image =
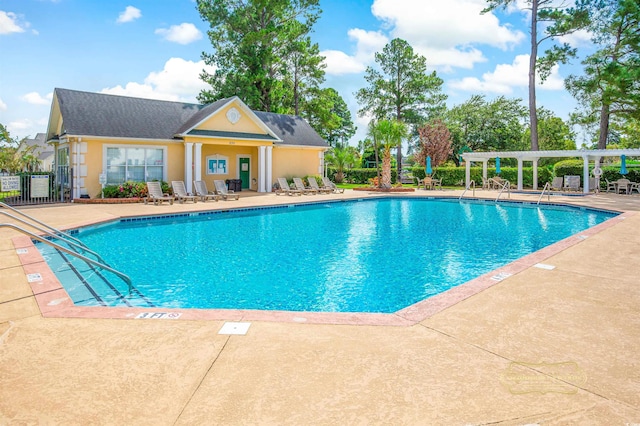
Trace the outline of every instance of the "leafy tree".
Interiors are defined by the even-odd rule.
[[[343,98],[339,95],[337,91],[331,88],[316,90],[316,96],[307,101],[303,107],[302,115],[318,133],[321,137],[327,141],[330,146],[335,146],[346,143],[356,132],[356,128],[352,120],[350,112]]]
[[[520,99],[509,99],[502,96],[488,102],[483,95],[474,95],[463,104],[452,107],[445,115],[445,120],[452,136],[453,152],[458,153],[465,147],[474,151],[485,151],[518,150],[523,148],[522,143],[527,112]],[[455,156],[454,161],[459,165],[459,158]]]
[[[250,108],[262,111],[285,113],[294,110],[304,90],[316,86],[324,79],[320,66],[314,68],[313,64],[319,64],[317,46],[310,43],[308,36],[320,15],[319,0],[197,0],[197,8],[202,18],[209,23],[211,28],[208,33],[214,52],[201,54],[205,63],[217,67],[213,74],[203,72],[200,77],[213,87],[209,90],[202,90],[198,97],[199,102],[208,103],[237,94]]]
[[[395,120],[404,123],[408,126],[416,127],[432,116],[436,116],[444,111],[446,96],[442,92],[443,80],[437,76],[435,72],[427,73],[426,58],[414,52],[412,47],[404,40],[397,38],[387,44],[382,51],[375,54],[375,61],[379,67],[379,71],[369,66],[364,73],[368,86],[357,91],[355,96],[362,107],[358,112],[359,116],[371,115],[375,121]],[[398,176],[401,172],[402,156],[402,146],[400,141],[397,146],[397,158]]]
[[[440,119],[436,119],[418,129],[420,140],[420,150],[414,156],[414,161],[425,167],[427,155],[431,157],[432,167],[435,168],[439,165],[445,163],[449,158],[452,153],[452,137],[450,132],[445,123]]]
[[[391,148],[399,148],[402,140],[407,136],[407,129],[405,124],[397,120],[382,120],[371,125],[370,132],[376,144],[381,144],[383,149],[382,172],[379,181],[380,187],[385,188],[391,188]]]
[[[357,160],[352,147],[346,146],[336,146],[329,150],[325,156],[325,161],[336,169],[335,180],[338,184],[344,180],[345,172],[355,164]]]
[[[591,13],[591,20],[589,28],[592,35],[592,41],[601,48],[583,61],[585,74],[581,76],[570,76],[566,82],[566,87],[579,102],[586,111],[580,119],[585,124],[598,122],[598,149],[605,149],[611,133],[609,127],[613,116],[619,120],[616,127],[623,127],[624,120],[640,118],[640,5],[637,0],[581,0],[580,5]]]
[[[566,63],[576,55],[576,49],[570,47],[569,43],[555,44],[545,52],[543,57],[538,58],[538,49],[544,41],[556,39],[568,35],[585,27],[588,22],[588,14],[584,9],[576,7],[567,7],[566,3],[553,0],[524,0],[525,5],[529,5],[526,9],[531,11],[530,38],[529,89],[529,105],[531,150],[535,151],[539,150],[536,96],[536,71],[543,82],[550,74],[553,67],[559,63]],[[481,12],[486,13],[501,8],[506,8],[513,4],[519,4],[523,0],[486,0],[489,6]],[[538,23],[545,25],[542,35],[538,35]]]

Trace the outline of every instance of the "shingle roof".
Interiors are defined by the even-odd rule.
[[[151,139],[173,139],[176,134],[184,133],[228,102],[231,98],[222,99],[212,104],[206,105],[156,100],[87,92],[56,88],[55,92],[64,122],[64,130],[67,134],[93,136]],[[254,112],[286,145],[321,146],[326,148],[327,144],[302,117],[262,112]]]

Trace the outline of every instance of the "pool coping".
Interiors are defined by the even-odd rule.
[[[422,300],[414,304],[393,313],[355,313],[230,309],[181,309],[167,308],[76,306],[28,236],[19,236],[11,238],[42,316],[48,318],[140,319],[205,320],[289,322],[298,323],[348,325],[410,326],[414,325],[537,264],[581,242],[585,239],[613,226],[637,213],[630,211],[620,211],[618,215],[599,224],[550,245],[446,291]],[[66,229],[73,229],[131,218],[162,216],[167,215],[132,215],[106,220],[93,221],[72,226]],[[559,203],[540,203],[553,206],[564,206],[581,209],[613,212],[609,210]],[[436,199],[450,199],[455,197],[424,196],[419,198]],[[505,200],[500,202],[520,204],[536,204],[528,202]],[[252,208],[232,208],[227,210],[247,210]],[[313,204],[318,202],[303,202],[299,205]],[[390,197],[368,197],[368,199]],[[484,202],[495,202],[490,200],[480,200]],[[178,212],[176,216],[184,216]]]

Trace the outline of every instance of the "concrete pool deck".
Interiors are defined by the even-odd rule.
[[[218,335],[225,319],[235,321],[238,317],[210,320],[46,318],[42,315],[13,242],[16,232],[0,228],[0,424],[519,424],[640,424],[640,278],[640,213],[640,196],[600,194],[582,197],[553,196],[551,201],[631,212],[616,222],[541,260],[555,270],[528,267],[479,292],[410,326],[314,324],[253,319],[246,335]],[[366,198],[373,194],[349,191],[342,195],[292,197],[244,193],[239,201],[174,205],[68,205],[24,209],[29,214],[61,228],[130,216],[344,198]],[[460,191],[418,191],[410,195],[458,196]],[[537,202],[538,195],[512,194],[510,198]],[[476,191],[476,196],[495,198],[496,191]]]

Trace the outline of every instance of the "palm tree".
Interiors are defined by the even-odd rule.
[[[352,167],[356,160],[352,149],[348,146],[337,145],[328,152],[325,156],[325,161],[336,169],[335,180],[339,184],[344,178],[344,170]]]
[[[385,188],[391,188],[391,149],[399,147],[403,138],[407,137],[407,129],[405,124],[396,120],[382,120],[371,125],[369,131],[373,138],[375,143],[381,143],[383,146],[382,173],[381,179],[379,179],[380,187]]]

